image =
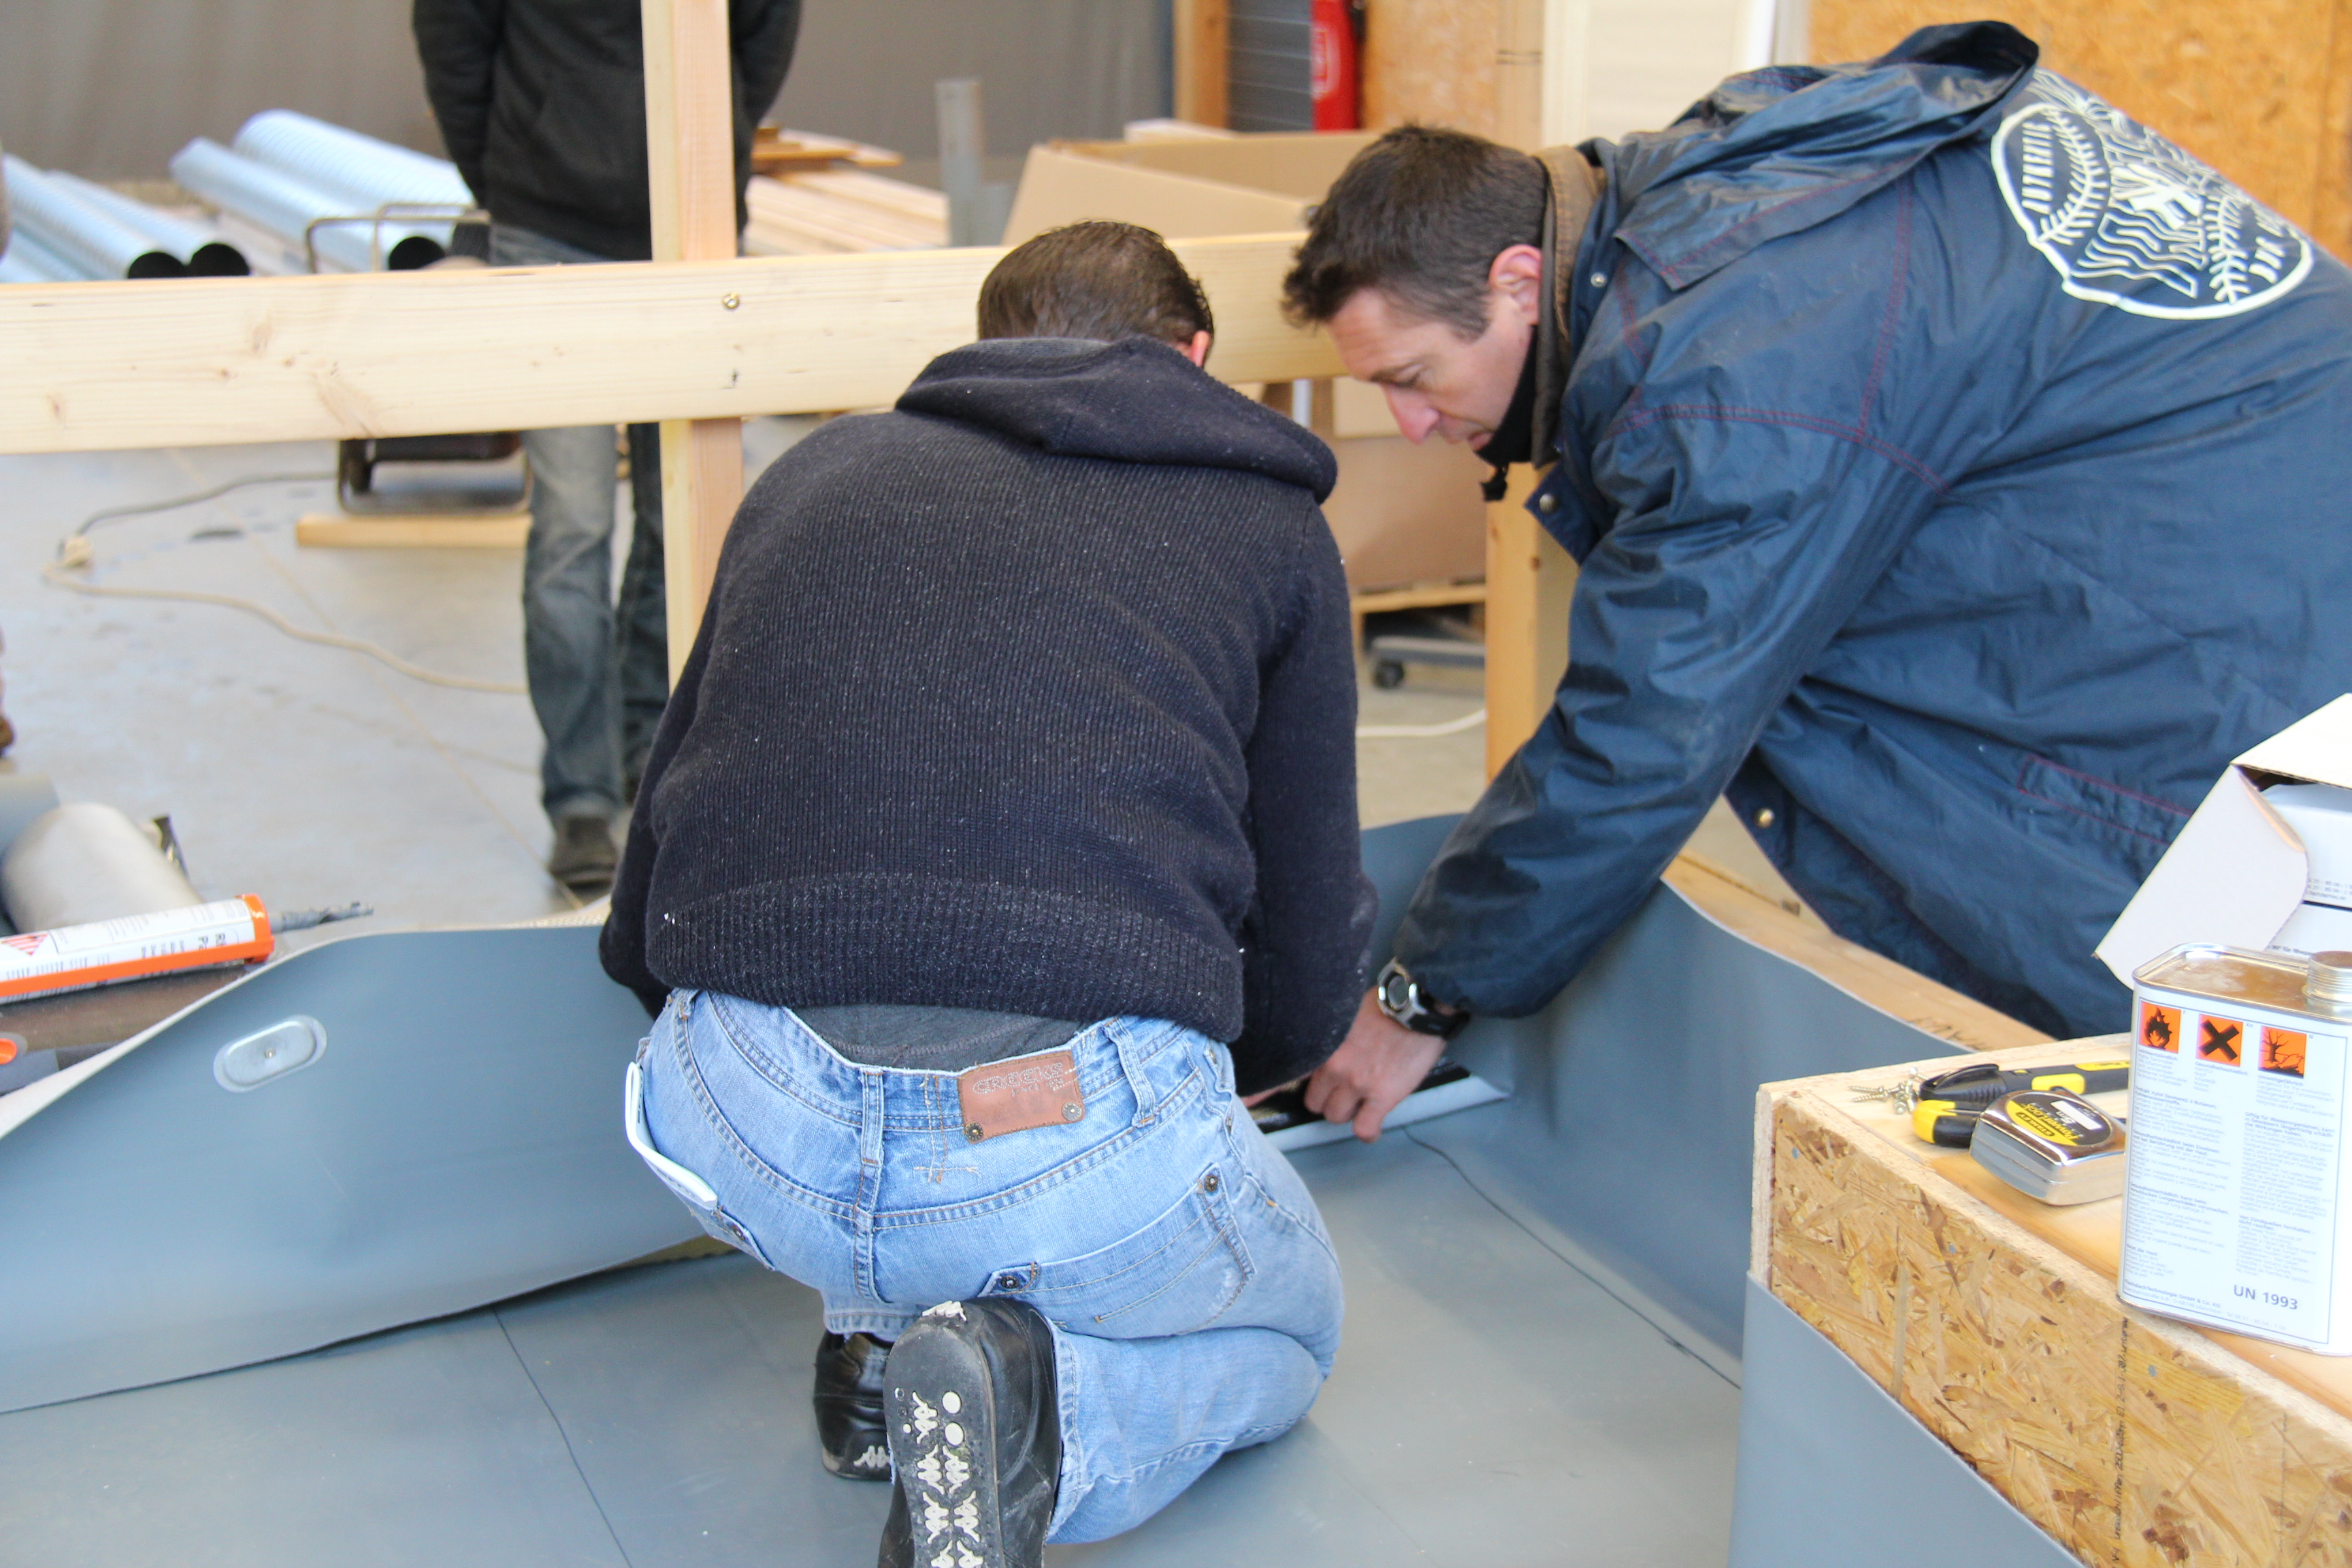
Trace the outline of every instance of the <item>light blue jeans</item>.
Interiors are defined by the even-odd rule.
[[[611,564],[618,464],[614,428],[604,426],[531,430],[521,435],[532,478],[523,589],[526,683],[543,733],[542,805],[551,821],[575,816],[614,816],[622,808],[625,778],[640,773],[667,696],[667,676],[658,425],[628,426],[634,522],[616,610]],[[510,226],[493,226],[489,259],[498,266],[600,263],[607,259],[574,246]]]
[[[846,1061],[789,1011],[707,992],[674,992],[631,1076],[632,1139],[709,1232],[822,1293],[827,1328],[889,1339],[937,1301],[998,1295],[1031,1303],[1054,1325],[1063,1457],[1052,1542],[1097,1541],[1131,1528],[1167,1505],[1224,1452],[1272,1440],[1294,1426],[1312,1405],[1338,1348],[1342,1310],[1340,1275],[1328,1237],[1303,1183],[1235,1098],[1227,1047],[1171,1022],[1117,1017],[1089,1026],[1070,1042],[1086,1105],[1083,1121],[966,1141],[954,1074],[869,1068]]]

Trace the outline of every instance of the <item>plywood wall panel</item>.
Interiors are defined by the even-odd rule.
[[[1999,14],[2042,44],[2043,63],[2174,140],[2344,257],[2352,257],[2352,0],[2011,0]],[[1984,7],[1946,0],[1811,0],[1809,58],[1824,62],[1866,58],[1883,52],[1919,26],[1979,19]]]
[[[1491,137],[1498,135],[1498,52],[1504,0],[1371,0],[1367,10],[1363,69],[1364,121],[1368,129],[1386,129],[1410,121],[1447,126]]]

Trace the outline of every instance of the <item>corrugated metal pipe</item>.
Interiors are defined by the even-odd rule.
[[[105,186],[58,171],[49,176],[54,183],[121,222],[148,236],[154,244],[180,259],[191,274],[200,276],[246,276],[251,269],[246,256],[208,226],[178,217]]]
[[[17,230],[32,234],[39,242],[89,278],[168,278],[186,275],[186,265],[147,236],[84,201],[54,177],[12,154],[5,155],[5,176]]]
[[[4,254],[0,252],[0,283],[70,281],[86,279],[87,275],[40,243],[38,239],[20,226],[16,229]]]
[[[289,110],[270,110],[251,116],[232,141],[233,151],[348,199],[353,210],[372,213],[388,204],[425,204],[459,208],[471,207],[474,198],[453,163]],[[436,230],[446,242],[447,224],[443,222]]]
[[[306,231],[320,218],[364,216],[354,200],[247,157],[203,137],[188,143],[169,163],[173,177],[185,189],[287,242],[299,255],[304,247]],[[311,231],[317,254],[322,262],[343,271],[363,271],[388,265],[393,269],[418,268],[440,258],[447,247],[426,226],[387,220],[380,229],[381,255],[372,249],[372,225],[341,223],[323,225]]]

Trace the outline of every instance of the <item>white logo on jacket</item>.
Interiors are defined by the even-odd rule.
[[[2201,319],[2233,315],[2269,303],[2294,288],[2313,267],[2313,246],[2298,230],[2174,144],[2057,75],[2037,69],[2026,102],[2004,121],[1990,145],[1993,166],[2010,212],[2032,245],[2057,269],[2067,294],[2151,318]]]

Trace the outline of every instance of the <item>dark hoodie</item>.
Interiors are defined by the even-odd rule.
[[[642,20],[640,0],[414,0],[412,21],[427,93],[448,154],[476,196],[499,224],[524,228],[615,260],[645,260],[652,256]],[[801,0],[729,0],[730,104],[739,228],[742,224],[754,129],[782,87],[797,39]]]
[[[887,414],[838,419],[807,437],[752,487],[729,534],[706,616],[651,752],[602,945],[606,970],[655,1005],[668,987],[696,987],[797,1008],[895,1003],[1083,1020],[1126,1015],[1166,1018],[1232,1043],[1244,1090],[1277,1084],[1317,1065],[1343,1036],[1360,989],[1371,908],[1360,870],[1353,772],[1354,674],[1341,560],[1317,508],[1335,473],[1330,452],[1298,426],[1218,384],[1164,344],[1035,339],[982,342],[940,356]]]

